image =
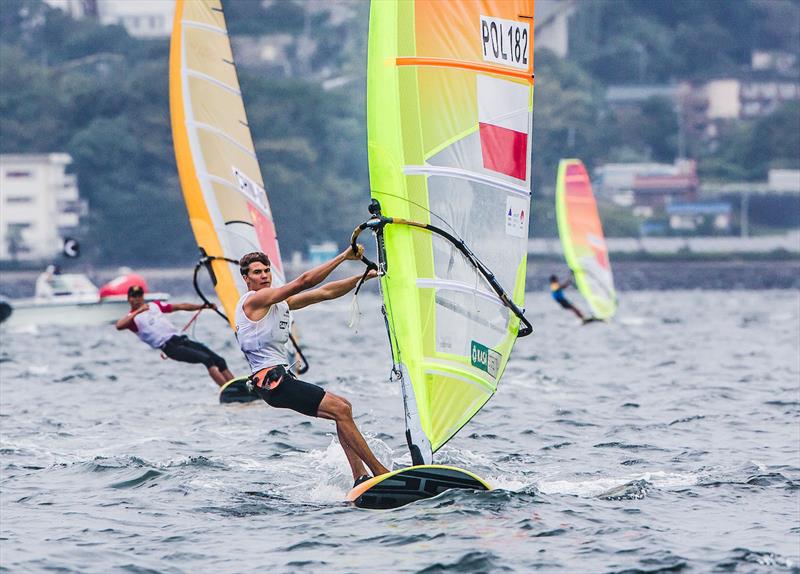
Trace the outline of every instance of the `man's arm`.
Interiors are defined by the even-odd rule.
[[[290,310],[297,310],[319,302],[334,299],[342,296],[354,289],[363,275],[356,275],[349,278],[332,282],[318,288],[292,296],[286,300],[289,306]],[[377,271],[371,270],[367,275],[367,279],[377,277]]]
[[[331,272],[339,265],[346,260],[352,260],[359,259],[363,253],[363,246],[359,245],[357,253],[353,253],[349,247],[331,260],[303,273],[292,281],[278,288],[265,288],[255,292],[245,303],[244,309],[247,314],[260,309],[268,308],[273,304],[287,299],[301,292],[314,287],[326,279]]]
[[[172,311],[196,311],[207,307],[206,304],[180,303],[171,304]],[[216,308],[216,304],[211,304],[210,308]]]
[[[116,326],[116,330],[123,330],[128,328],[134,321],[135,316],[147,310],[149,305],[146,303],[134,311],[117,321]]]
[[[567,288],[568,287],[572,284],[572,278],[570,277],[560,284],[560,288],[563,289]]]

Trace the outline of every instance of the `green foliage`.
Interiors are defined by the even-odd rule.
[[[99,262],[188,263],[195,259],[195,247],[178,184],[171,139],[168,99],[168,41],[132,39],[121,26],[101,26],[89,18],[77,21],[40,0],[2,0],[0,16],[0,153],[67,152],[72,155],[81,193],[90,203],[90,216],[85,223],[84,253]],[[739,68],[756,45],[784,48],[787,37],[797,45],[796,3],[743,0],[736,2],[641,0],[604,0],[578,3],[571,38],[574,42],[569,61],[537,49],[534,142],[532,151],[534,195],[531,227],[537,237],[557,235],[552,197],[558,161],[565,157],[581,157],[589,169],[608,161],[672,160],[677,150],[677,119],[669,101],[654,99],[629,114],[613,114],[604,103],[605,84],[612,82],[658,82]],[[290,48],[312,38],[317,47],[307,66],[300,66],[298,54],[289,49],[287,65],[304,79],[284,78],[239,66],[239,75],[249,120],[285,257],[313,242],[332,238],[343,244],[355,225],[365,218],[368,193],[365,106],[365,82],[368,2],[351,4],[352,17],[334,24],[324,12],[308,12],[299,0],[271,2],[243,0],[225,3],[230,34],[288,33],[296,37]],[[718,151],[701,158],[701,175],[762,180],[770,167],[797,167],[800,156],[800,108],[793,103],[761,121],[727,127]],[[637,233],[639,222],[617,207],[602,207],[608,235]],[[305,79],[311,75],[342,80],[340,88],[325,91],[319,80]]]
[[[754,121],[732,125],[722,134],[720,149],[713,154],[703,158],[700,163],[700,174],[716,179],[724,179],[761,181],[766,180],[769,168],[779,168],[800,169],[800,102],[787,102],[774,113]]]
[[[243,72],[240,77],[251,129],[256,138],[255,142],[284,254],[288,255],[293,250],[303,250],[309,243],[329,239],[344,243],[354,227],[365,218],[369,194],[368,187],[363,88],[357,91],[349,88],[325,92],[318,84],[296,80],[277,81]]]
[[[88,200],[91,213],[85,222],[84,256],[108,263],[190,263],[197,253],[178,183],[171,138],[168,98],[168,42],[134,40],[119,26],[100,26],[90,20],[75,21],[38,0],[8,0],[0,11],[0,29],[5,43],[0,46],[0,126],[1,153],[66,151],[72,155],[82,197]],[[344,242],[364,214],[368,195],[363,81],[326,93],[317,82],[266,77],[240,69],[240,80],[256,145],[285,255],[312,242],[333,238]],[[240,2],[226,12],[234,28],[262,33],[267,19],[288,32],[303,27],[303,7],[280,1],[263,10],[260,2]],[[352,57],[360,41],[351,34],[345,40]],[[323,19],[315,25],[327,27]]]
[[[641,222],[641,218],[634,216],[629,208],[624,208],[610,203],[598,202],[598,208],[603,226],[604,234],[608,237],[631,237],[638,236]]]
[[[677,142],[678,124],[677,115],[672,102],[667,98],[652,97],[644,102],[635,118],[628,137],[622,136],[624,141],[640,149],[648,149],[653,160],[664,162],[672,162],[677,154]]]
[[[596,92],[596,86],[589,76],[573,63],[558,58],[549,51],[537,52],[537,80],[534,97],[534,120],[532,170],[535,190],[554,189],[558,162],[565,157],[596,158],[598,149],[605,145],[607,134],[598,103],[602,101]]]
[[[604,83],[663,83],[677,77],[684,78],[734,72],[749,61],[751,52],[757,45],[759,29],[770,22],[765,11],[752,0],[738,0],[734,2],[699,0],[595,0],[579,4],[570,38],[572,55],[594,76]]]

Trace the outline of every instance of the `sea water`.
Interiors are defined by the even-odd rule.
[[[63,328],[42,327],[0,332],[0,567],[8,572],[340,572],[800,572],[800,299],[797,290],[778,291],[716,291],[622,292],[616,320],[582,326],[543,292],[528,294],[527,308],[536,333],[518,341],[496,396],[437,456],[438,462],[460,466],[487,478],[497,489],[489,493],[454,492],[391,511],[361,511],[342,502],[353,480],[331,423],[258,404],[222,406],[204,368],[162,359],[128,332],[116,332],[112,326]],[[357,423],[385,465],[407,465],[400,391],[389,379],[390,357],[377,296],[360,294],[358,330],[348,329],[351,301],[346,298],[296,313],[311,368],[304,378],[352,400]],[[237,375],[247,370],[225,322],[208,312],[190,334],[226,357]],[[177,326],[191,314],[174,315]]]

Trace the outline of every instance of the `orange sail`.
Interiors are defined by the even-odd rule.
[[[588,174],[582,162],[576,159],[564,159],[559,164],[556,194],[556,209],[559,232],[566,260],[575,277],[577,287],[590,306],[595,317],[599,319],[611,318],[616,312],[617,303],[611,267],[606,243],[599,214]]]
[[[228,318],[232,321],[236,303],[246,289],[236,264],[226,260],[236,261],[245,253],[261,250],[271,259],[274,285],[284,284],[285,276],[272,215],[246,115],[220,0],[177,0],[170,51],[170,106],[174,145],[180,180],[193,231],[200,249],[211,258],[210,264],[216,291]]]

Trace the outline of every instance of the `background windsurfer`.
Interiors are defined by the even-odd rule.
[[[549,279],[550,283],[551,296],[562,308],[570,310],[580,319],[584,322],[588,322],[589,321],[579,309],[565,297],[563,290],[572,284],[572,279],[570,278],[561,283],[556,275],[551,275]]]
[[[364,247],[359,245],[355,252],[349,248],[329,261],[303,273],[295,279],[279,287],[272,287],[271,261],[264,253],[255,252],[244,255],[240,260],[240,271],[249,291],[238,300],[235,316],[237,337],[254,375],[254,385],[263,400],[273,407],[290,409],[305,415],[334,420],[339,440],[352,471],[356,484],[368,477],[365,464],[375,476],[389,472],[372,453],[353,420],[351,403],[344,398],[327,391],[316,385],[299,380],[288,369],[286,349],[291,324],[290,311],[303,308],[316,303],[340,297],[353,290],[361,278],[360,274],[315,288],[343,261],[361,259]],[[377,277],[376,271],[370,271],[366,278]]]
[[[131,330],[144,342],[154,348],[159,349],[168,357],[174,360],[189,363],[201,363],[205,365],[211,377],[217,385],[222,386],[228,381],[235,378],[228,368],[225,360],[204,345],[181,334],[164,315],[176,311],[199,311],[207,306],[203,304],[183,303],[170,304],[157,301],[144,303],[144,289],[136,284],[128,289],[127,296],[131,311],[116,323],[117,330]]]

